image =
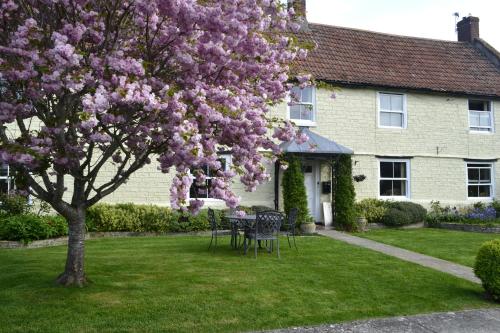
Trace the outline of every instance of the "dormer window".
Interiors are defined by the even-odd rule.
[[[316,116],[315,90],[314,87],[308,87],[301,89],[298,87],[293,87],[291,93],[291,99],[289,107],[289,119],[299,126],[315,126]]]
[[[469,123],[470,131],[477,132],[493,132],[493,121],[492,110],[490,101],[480,100],[472,100],[472,99],[468,101],[469,117]]]

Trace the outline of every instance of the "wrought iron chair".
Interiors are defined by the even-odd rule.
[[[277,241],[277,252],[278,258],[280,258],[279,241],[279,232],[284,218],[282,213],[275,211],[266,211],[262,212],[257,212],[255,226],[246,230],[244,236],[244,253],[247,254],[248,247],[252,240],[254,241],[255,258],[257,258],[258,244],[262,240],[271,242],[271,248],[267,250],[270,252],[274,249],[274,241]]]
[[[214,211],[210,208],[208,210],[208,219],[211,229],[211,240],[208,249],[210,249],[215,238],[214,246],[214,250],[217,246],[217,239],[218,235],[217,224]]]
[[[294,246],[296,250],[298,250],[295,239],[296,228],[296,224],[298,213],[299,212],[298,208],[291,208],[288,214],[287,219],[285,225],[285,230],[289,246],[291,249],[292,245],[291,247],[290,237],[292,237]]]

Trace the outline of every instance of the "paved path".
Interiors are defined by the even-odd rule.
[[[267,331],[269,333],[387,333],[391,332],[400,333],[446,333],[496,333],[500,332],[500,308],[494,308],[490,309],[483,309],[462,311],[458,312],[436,313],[423,315],[356,321],[347,323],[317,326],[313,327],[292,328]]]
[[[472,268],[422,254],[410,251],[393,246],[384,244],[367,239],[354,236],[341,232],[333,230],[320,230],[317,232],[321,235],[362,247],[366,248],[386,254],[403,260],[411,262],[459,277],[475,283],[481,283],[479,279],[474,275]],[[500,333],[500,327],[498,331]]]

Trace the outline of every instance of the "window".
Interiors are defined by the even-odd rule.
[[[471,131],[482,132],[493,132],[493,121],[491,103],[490,101],[478,100],[468,100],[469,118],[469,125]]]
[[[0,193],[5,194],[10,192],[13,188],[13,180],[11,176],[10,178],[10,171],[9,166],[5,164],[1,164],[0,167]]]
[[[467,186],[468,198],[491,198],[493,191],[493,183],[492,179],[493,169],[493,165],[489,163],[467,163]]]
[[[409,161],[405,160],[387,160],[385,161],[380,161],[379,172],[379,194],[383,197],[408,197],[409,193]]]
[[[202,168],[206,177],[204,186],[197,186],[194,180],[191,186],[190,191],[190,198],[195,199],[193,198],[204,199],[215,199],[211,195],[210,191],[211,187],[212,180],[216,175],[217,170],[212,170],[206,166]],[[223,155],[219,160],[221,163],[221,168],[220,170],[224,171],[228,170],[230,161],[230,155]],[[194,176],[191,177],[195,178]]]
[[[292,96],[291,101],[289,108],[289,119],[294,121],[298,125],[314,125],[315,120],[315,91],[314,87],[308,87],[301,89],[298,87],[293,87],[291,93]]]
[[[406,128],[406,96],[402,94],[379,93],[378,96],[379,118],[379,127],[390,128]]]

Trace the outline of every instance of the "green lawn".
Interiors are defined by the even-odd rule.
[[[500,238],[500,235],[496,234],[477,233],[439,229],[425,228],[419,229],[387,229],[373,230],[368,232],[355,234],[358,236],[370,239],[439,258],[468,266],[473,267],[476,255],[482,243],[496,238]]]
[[[215,252],[207,252],[208,239],[204,237],[160,237],[156,238],[102,239],[87,241],[87,273],[94,283],[85,289],[55,287],[52,281],[63,266],[65,247],[34,249],[0,250],[0,332],[232,332],[346,321],[368,317],[401,315],[482,307],[495,305],[484,300],[482,288],[476,284],[374,252],[321,237],[304,237],[297,240],[299,251],[291,250],[283,243],[281,260],[264,252],[256,261],[252,256],[245,257],[228,248],[229,239],[224,239],[224,245]]]

